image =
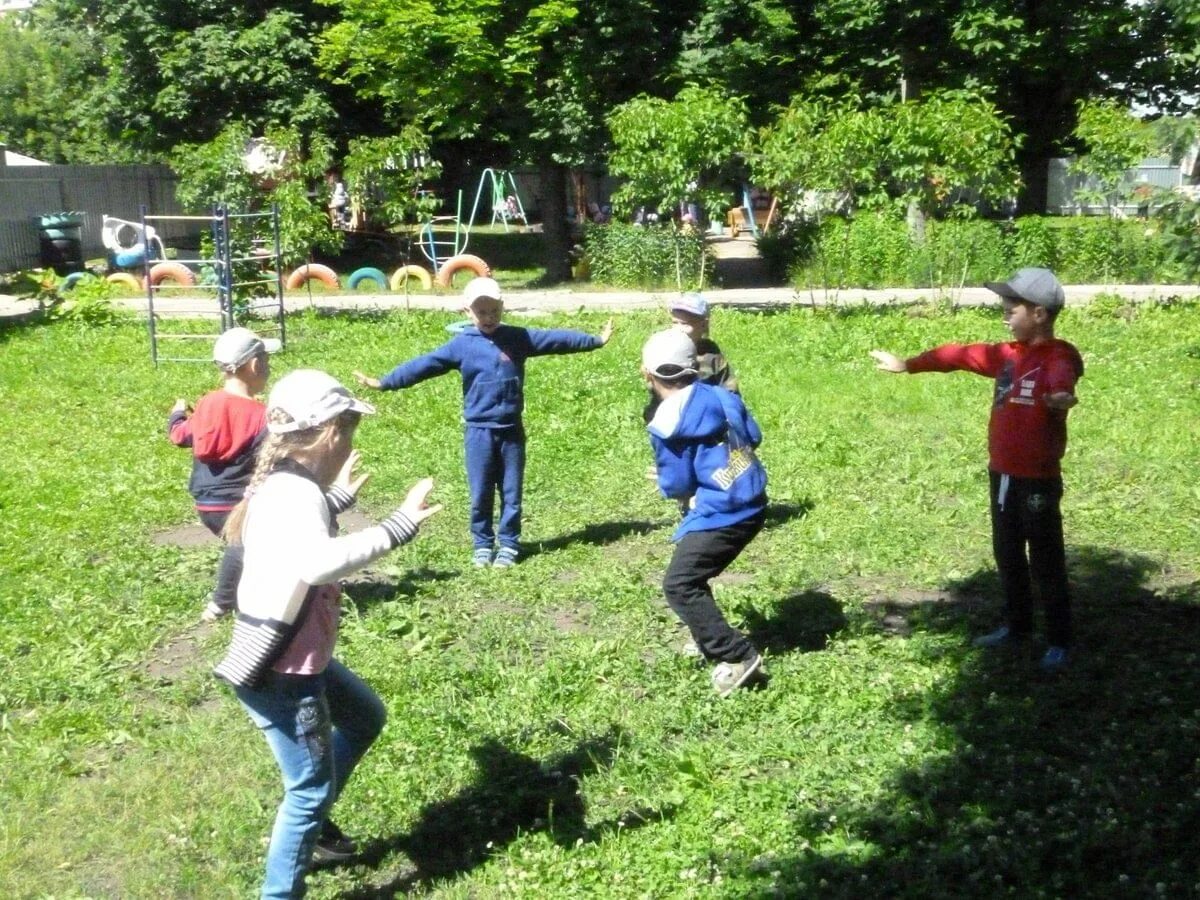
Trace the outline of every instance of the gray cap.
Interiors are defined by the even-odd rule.
[[[277,352],[281,347],[281,341],[273,338],[261,338],[249,329],[242,327],[234,327],[222,333],[215,342],[213,352],[213,360],[222,370],[232,373],[259,354]]]
[[[681,330],[674,328],[654,333],[644,344],[642,355],[643,366],[646,371],[657,377],[669,380],[683,375],[696,373],[696,350],[692,339]]]
[[[1005,282],[986,282],[985,287],[1006,299],[1023,301],[1050,309],[1059,309],[1066,303],[1063,287],[1050,269],[1035,267],[1021,268]]]

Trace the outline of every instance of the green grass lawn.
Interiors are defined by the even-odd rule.
[[[1120,309],[1112,302],[1062,316],[1059,332],[1082,348],[1088,367],[1071,420],[1064,506],[1079,642],[1075,663],[1059,680],[1041,678],[1031,660],[970,649],[969,637],[999,621],[986,511],[985,432],[992,385],[973,375],[894,377],[873,370],[869,348],[909,354],[938,342],[1003,339],[994,310],[716,311],[714,329],[762,426],[773,505],[768,526],[718,584],[718,602],[767,652],[770,686],[718,701],[703,670],[676,652],[683,639],[659,596],[675,514],[644,477],[650,451],[640,421],[639,345],[663,317],[623,315],[611,345],[596,353],[531,360],[527,380],[526,560],[508,573],[471,570],[456,376],[376,398],[380,412],[358,431],[371,479],[360,504],[371,517],[390,512],[417,478],[432,474],[445,509],[416,540],[348,584],[339,654],[385,698],[391,721],[335,811],[341,826],[368,843],[362,862],[313,874],[311,897],[366,898],[407,892],[440,897],[1175,897],[1200,895],[1198,768],[1200,505],[1200,305]],[[253,895],[280,786],[268,749],[228,690],[207,675],[226,644],[228,623],[196,624],[219,555],[216,546],[178,547],[163,535],[195,520],[185,488],[190,458],[165,440],[165,414],[177,396],[194,398],[215,384],[209,367],[151,364],[144,324],[23,326],[0,330],[0,897],[225,897]],[[274,370],[319,366],[348,381],[354,368],[378,373],[443,341],[450,314],[295,316]],[[597,331],[604,314],[536,319],[534,323]]]

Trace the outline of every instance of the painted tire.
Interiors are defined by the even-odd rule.
[[[58,289],[59,294],[63,294],[73,289],[80,283],[86,280],[95,280],[96,276],[89,272],[73,272],[66,276]]]
[[[450,288],[453,275],[459,270],[465,268],[472,271],[478,276],[489,276],[491,272],[490,268],[484,260],[471,254],[460,254],[449,259],[443,263],[436,276],[436,283],[443,288]]]
[[[399,267],[392,275],[390,281],[390,287],[392,291],[402,291],[411,278],[416,278],[420,283],[422,290],[427,292],[432,290],[433,282],[431,275],[424,267],[415,264]]]
[[[379,269],[372,267],[364,267],[354,271],[349,277],[347,283],[350,290],[356,290],[361,282],[369,280],[375,282],[381,291],[387,290],[387,279],[385,274]]]
[[[149,274],[151,284],[156,286],[165,280],[170,280],[182,286],[192,286],[196,284],[196,275],[182,263],[166,262],[154,264]]]
[[[122,267],[128,267],[139,266],[143,264],[146,257],[145,248],[140,245],[132,249],[122,250],[115,253],[113,258],[115,266]]]
[[[121,285],[139,292],[144,288],[141,279],[129,273],[123,272],[111,273],[106,278],[107,282],[117,285]]]
[[[340,287],[337,274],[329,267],[319,264],[309,264],[300,267],[290,274],[286,282],[286,288],[290,290],[299,288],[309,280],[314,278],[332,289]]]

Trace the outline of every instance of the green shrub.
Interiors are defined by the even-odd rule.
[[[1015,220],[1007,233],[1009,265],[1014,269],[1032,266],[1047,267],[1056,271],[1060,268],[1059,259],[1059,246],[1056,229],[1050,227],[1048,218],[1040,216],[1025,216]]]
[[[642,226],[616,222],[602,225],[588,225],[585,231],[585,250],[591,278],[594,282],[615,287],[647,289],[677,288],[681,290],[701,288],[706,273],[711,273],[712,267],[705,248],[703,234],[696,230],[679,228],[672,224],[657,226]]]
[[[1010,265],[1001,228],[994,222],[978,219],[950,219],[928,222],[925,246],[911,248],[909,284],[916,287],[959,288],[965,285],[976,285],[1000,277],[998,273],[1006,272]]]

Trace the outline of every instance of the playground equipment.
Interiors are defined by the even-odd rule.
[[[498,219],[502,223],[507,234],[509,220],[517,220],[527,225],[527,219],[514,178],[511,172],[504,170],[497,172],[491,168],[485,168],[482,173],[469,220],[469,227],[473,227],[480,200],[483,195],[484,187],[490,178],[491,186],[491,201],[492,216],[490,224],[494,225]]]
[[[362,282],[367,281],[373,282],[381,292],[387,290],[388,284],[387,276],[378,268],[368,266],[357,269],[349,276],[347,283],[350,290],[356,290]]]
[[[134,222],[105,215],[102,220],[101,241],[105,248],[110,252],[113,264],[119,268],[130,268],[143,265],[148,258],[165,259],[165,250],[156,230],[142,222]]]
[[[211,345],[219,334],[242,323],[250,323],[257,333],[277,338],[286,345],[278,206],[258,213],[232,213],[218,206],[207,216],[149,216],[143,206],[140,224],[114,220],[113,237],[117,242],[134,240],[142,246],[143,277],[137,287],[146,289],[152,362],[157,366],[160,361],[211,363]],[[159,258],[166,256],[151,222],[185,221],[206,223],[212,240],[213,256],[150,264],[152,255],[145,248],[157,241]],[[173,302],[172,310],[189,318],[217,318],[217,330],[176,333],[162,332],[155,305],[162,292],[181,289],[193,293],[213,292],[217,301],[215,308],[208,297],[200,296],[191,308]],[[117,272],[110,280],[122,277],[137,281],[132,275]],[[120,231],[124,225],[133,225],[136,232]],[[203,276],[198,282],[192,267],[197,267]]]
[[[422,226],[417,239],[418,246],[431,265],[435,274],[439,272],[444,262],[465,252],[469,238],[470,223],[464,228],[461,222],[462,199],[462,191],[458,190],[456,212],[453,216],[433,216]],[[454,230],[453,239],[438,239],[435,228],[439,226],[445,230],[452,225]]]

